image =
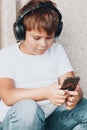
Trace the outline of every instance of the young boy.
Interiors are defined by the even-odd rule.
[[[74,77],[74,72],[71,66],[67,56],[62,46],[58,43],[54,43],[54,38],[59,36],[62,30],[63,23],[62,22],[62,16],[56,7],[56,4],[49,0],[30,0],[20,11],[20,13],[14,25],[14,33],[16,38],[19,43],[11,46],[0,51],[0,94],[1,98],[0,107],[0,117],[2,128],[4,130],[87,130],[87,100],[82,98],[83,94],[79,84],[74,91],[62,90],[61,86],[63,82],[66,77]]]

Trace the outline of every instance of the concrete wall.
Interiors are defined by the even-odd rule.
[[[71,0],[73,1],[68,0],[64,1],[65,0],[61,0],[61,3],[60,0],[55,0],[55,2],[57,2],[58,7],[62,13],[63,17],[63,20],[64,26],[62,34],[58,40],[65,48],[65,50],[66,50],[71,62],[77,76],[78,74],[81,78],[81,80],[80,82],[85,95],[87,96],[87,67],[86,69],[87,63],[87,1],[85,0]]]
[[[85,96],[87,96],[87,67],[86,69],[87,63],[87,0],[64,0],[52,0],[57,3],[58,8],[62,14],[63,18],[63,24],[64,22],[63,30],[61,35],[56,41],[61,43],[64,47],[68,55],[72,65],[75,71],[76,75],[79,75],[81,78],[80,84],[81,84],[83,91]],[[17,12],[21,6],[22,6],[29,0],[0,0],[0,48],[3,48],[11,44],[15,44],[15,40],[13,32],[13,24],[16,18]]]

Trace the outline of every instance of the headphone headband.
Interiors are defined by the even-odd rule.
[[[21,23],[21,21],[26,15],[35,10],[42,8],[49,8],[55,11],[56,12],[57,12],[59,19],[60,21],[62,19],[62,15],[61,14],[57,8],[49,4],[47,4],[40,2],[39,6],[35,7],[37,8],[32,9],[28,9],[24,12],[22,13],[24,14],[19,15],[19,16],[16,21],[17,25],[20,21]]]

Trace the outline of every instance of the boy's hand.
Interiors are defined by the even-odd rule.
[[[60,106],[65,103],[67,96],[66,92],[65,91],[60,89],[62,87],[60,86],[56,83],[55,83],[51,84],[51,85],[46,88],[48,88],[47,97],[54,105],[59,106]]]
[[[73,109],[76,105],[78,101],[78,92],[76,91],[72,91],[68,92],[69,94],[68,99],[67,97],[66,102],[67,103],[65,103],[68,110],[69,110]]]
[[[69,95],[66,100],[66,103],[65,103],[68,110],[69,110],[73,109],[82,97],[81,95],[81,91],[79,86],[77,85],[76,89],[74,90],[76,91],[67,91],[68,96]]]

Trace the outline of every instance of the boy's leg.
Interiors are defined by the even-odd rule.
[[[0,130],[2,130],[2,123],[0,121]]]
[[[45,119],[43,110],[41,108],[35,101],[31,100],[23,100],[18,102],[8,111],[8,112],[6,116],[6,117],[2,123],[3,129],[4,130],[44,130],[44,123]]]
[[[46,120],[46,130],[87,130],[87,99],[82,99],[77,105],[74,109],[69,111],[68,109],[67,111],[65,106],[58,107]]]

